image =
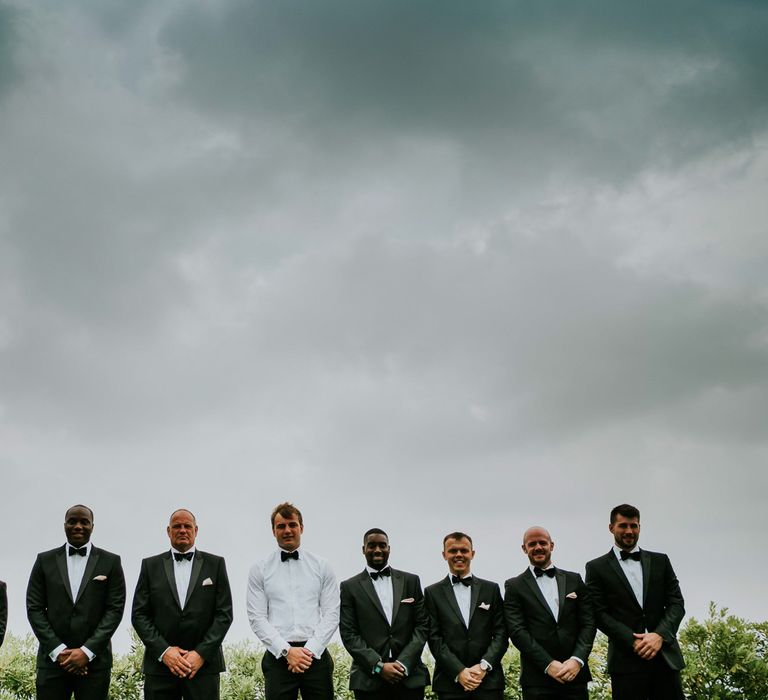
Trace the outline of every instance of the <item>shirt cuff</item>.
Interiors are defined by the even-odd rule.
[[[158,658],[158,661],[162,663],[163,658],[166,653],[171,647],[169,645],[161,654]]]
[[[66,644],[61,644],[50,652],[49,657],[55,663],[60,653],[66,648]]]
[[[584,661],[578,657],[576,656],[571,656],[570,659],[576,660],[583,669],[584,666]]]
[[[319,659],[325,651],[325,647],[320,644],[315,640],[309,640],[303,647],[307,649],[312,653],[315,658]]]
[[[402,662],[400,660],[396,660],[396,662],[402,669],[406,677],[407,675],[408,677],[408,669],[406,665]]]
[[[485,659],[481,659],[481,661],[485,663],[487,668],[485,669],[489,672],[493,670],[493,668],[492,664]]]
[[[85,653],[89,660],[90,661],[91,661],[95,658],[95,654],[88,648],[85,646],[81,646],[80,649]]]

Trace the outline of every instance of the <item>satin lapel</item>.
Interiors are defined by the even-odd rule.
[[[544,609],[554,622],[554,617],[551,608],[547,603],[541,590],[536,582],[535,575],[528,569],[523,573],[523,578],[525,582],[531,590],[534,596]]]
[[[393,600],[392,623],[393,625],[398,612],[402,598],[404,587],[404,576],[399,572],[392,570],[391,579],[392,577],[393,595]]]
[[[441,584],[441,589],[449,606],[459,621],[466,627],[466,623],[462,615],[455,596],[452,585],[446,577]]]
[[[92,547],[82,578],[75,603],[77,603],[81,598],[85,589],[91,580],[97,564],[99,556],[99,549]]]
[[[163,567],[173,598],[180,609],[181,609],[181,605],[178,594],[177,586],[176,586],[172,555],[169,551],[163,560]]]
[[[651,558],[649,553],[641,549],[641,560],[643,584],[642,598],[643,600],[643,607],[645,607],[649,586],[649,582],[651,569]]]
[[[68,572],[66,559],[67,555],[67,548],[65,547],[57,551],[55,557],[56,564],[63,581],[66,590],[71,602],[74,603]]]
[[[564,572],[559,569],[556,569],[556,576],[558,591],[558,621],[560,620],[564,608],[566,591],[566,577]]]
[[[185,607],[189,601],[192,594],[195,589],[195,586],[200,574],[203,563],[204,557],[198,550],[193,558],[189,584],[186,594],[186,598],[184,602]]]
[[[480,594],[480,584],[476,576],[473,580],[471,588],[471,594],[469,616],[469,623],[471,623],[472,618],[477,607]]]
[[[612,550],[609,554],[609,567],[613,570],[625,587],[632,602],[639,607],[639,604],[632,588],[632,587],[623,570]]]
[[[360,576],[360,583],[361,587],[371,600],[373,602],[376,609],[387,624],[389,624],[384,610],[378,595],[374,587],[370,576],[366,570]]]

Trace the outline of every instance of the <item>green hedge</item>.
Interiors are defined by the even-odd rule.
[[[728,610],[711,604],[707,619],[701,622],[692,617],[680,632],[680,640],[687,663],[683,676],[687,697],[691,700],[768,700],[768,622],[753,623],[728,614]],[[0,652],[0,700],[32,700],[34,696],[36,642],[32,635],[20,639],[10,634]],[[264,696],[264,683],[260,665],[261,651],[249,641],[224,646],[228,671],[222,675],[221,700],[262,700]],[[109,700],[142,700],[142,676],[140,670],[143,647],[135,636],[130,653],[115,656]],[[594,681],[590,690],[590,700],[606,700],[610,698],[610,682],[604,671],[607,651],[607,640],[599,633],[590,660]],[[346,700],[354,697],[347,687],[351,659],[342,647],[332,643],[329,648],[334,660],[334,678],[336,699]],[[519,654],[511,646],[503,661],[509,679],[504,696],[510,700],[521,700],[521,695],[517,680],[519,672]],[[428,687],[426,698],[436,698]]]

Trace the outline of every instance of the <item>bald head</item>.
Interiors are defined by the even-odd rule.
[[[535,567],[546,568],[550,565],[552,552],[554,548],[554,544],[549,533],[545,528],[538,526],[532,526],[525,531],[523,538],[522,549],[528,558],[531,565]]]

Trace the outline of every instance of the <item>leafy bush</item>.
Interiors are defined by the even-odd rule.
[[[768,696],[768,622],[754,623],[728,614],[727,609],[710,604],[709,615],[702,623],[691,617],[681,631],[680,640],[687,666],[683,673],[683,681],[687,696],[692,700],[766,700]],[[225,645],[227,672],[221,675],[221,700],[264,700],[264,682],[261,666],[262,650],[249,641]],[[0,700],[32,700],[35,695],[35,670],[37,642],[30,634],[22,639],[9,635],[0,651]],[[115,655],[109,700],[142,700],[143,678],[141,672],[142,644],[132,632],[131,650],[126,655]],[[605,671],[607,652],[607,638],[599,632],[590,659],[593,681],[590,687],[590,700],[611,700],[610,681]],[[331,644],[328,649],[333,658],[335,696],[337,700],[353,700],[353,694],[347,689],[351,659],[341,645]],[[505,700],[521,700],[522,696],[518,681],[520,666],[519,653],[511,646],[502,661],[507,677]],[[435,700],[436,696],[430,687],[426,689],[425,700]],[[425,659],[430,669],[434,666],[429,652],[425,649]]]

